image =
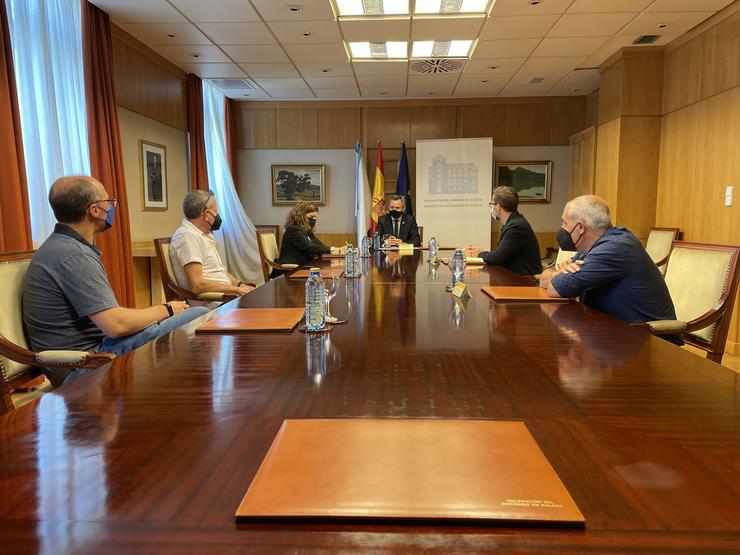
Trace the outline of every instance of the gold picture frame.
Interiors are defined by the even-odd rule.
[[[166,211],[168,207],[167,169],[166,148],[167,146],[139,139],[139,165],[140,171],[142,211]]]
[[[495,186],[512,186],[517,190],[519,197],[519,202],[528,203],[551,203],[552,161],[495,161]]]
[[[286,206],[295,205],[302,201],[310,201],[320,206],[326,206],[325,164],[273,164],[271,168],[272,186],[272,206]]]

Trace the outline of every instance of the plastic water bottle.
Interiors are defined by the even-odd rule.
[[[346,249],[345,256],[345,277],[355,277],[355,249],[353,249],[352,245],[348,244]]]
[[[361,244],[361,256],[364,258],[368,258],[371,256],[370,252],[371,244],[371,240],[368,236],[363,236]]]
[[[433,263],[437,263],[438,251],[438,246],[437,241],[435,237],[431,237],[428,244],[429,252],[429,262]]]
[[[449,264],[452,275],[452,286],[454,287],[458,281],[464,281],[464,271],[466,264],[465,256],[462,249],[456,249],[450,259]]]
[[[372,246],[373,250],[378,251],[382,248],[381,241],[381,236],[380,232],[376,231],[373,235],[372,242]]]
[[[315,267],[310,269],[310,274],[305,286],[306,300],[306,308],[305,313],[306,327],[308,331],[315,331],[325,329],[325,310],[326,296],[324,283],[320,273],[320,269]]]

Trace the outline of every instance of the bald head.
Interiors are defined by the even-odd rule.
[[[600,197],[593,195],[583,195],[573,199],[566,204],[563,214],[563,219],[584,222],[589,229],[597,231],[607,229],[612,225],[610,215],[610,210],[607,203]]]
[[[106,190],[98,180],[88,176],[67,176],[58,179],[54,182],[49,192],[49,201],[58,223],[77,223],[82,220],[91,204],[107,198]]]

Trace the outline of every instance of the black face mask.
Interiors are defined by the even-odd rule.
[[[395,210],[390,210],[389,213],[393,219],[399,219],[403,216],[403,212]]]
[[[576,243],[574,243],[572,239],[571,234],[578,224],[575,224],[573,228],[569,231],[563,228],[560,228],[557,234],[556,239],[557,243],[563,251],[577,251]],[[583,235],[582,233],[577,242],[579,242]]]
[[[317,220],[317,218],[308,218],[308,222],[311,228],[312,230],[316,224]]]
[[[222,220],[221,216],[217,213],[211,225],[211,230],[214,231],[218,231],[221,227],[223,221]]]

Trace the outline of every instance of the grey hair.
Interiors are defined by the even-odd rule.
[[[210,190],[195,189],[188,192],[185,196],[183,202],[183,212],[186,219],[194,219],[200,216],[205,209],[211,197],[216,195]]]
[[[565,211],[566,215],[571,219],[580,220],[586,223],[589,228],[598,230],[607,228],[612,226],[609,206],[602,198],[592,195],[583,195],[573,199],[566,204]]]
[[[405,208],[405,199],[403,196],[397,195],[393,195],[390,200],[390,202],[395,201],[400,201]]]

